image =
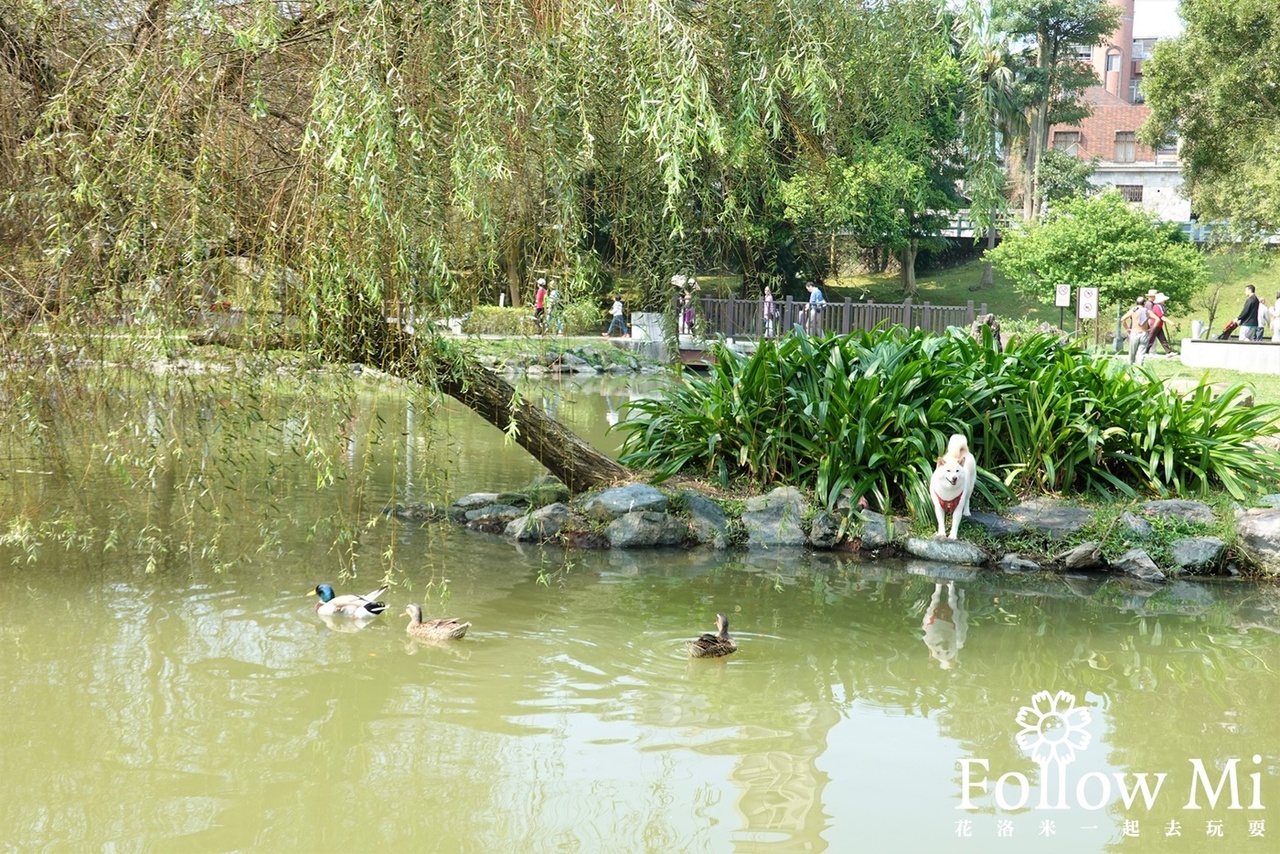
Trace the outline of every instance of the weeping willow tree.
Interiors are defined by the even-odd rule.
[[[800,174],[873,150],[857,141],[906,140],[920,162],[938,145],[915,111],[934,107],[945,27],[925,30],[926,51],[911,38],[885,38],[938,9],[933,0],[838,5],[811,0],[740,0],[711,4],[681,0],[527,0],[504,2],[111,0],[3,0],[0,17],[0,171],[9,176],[0,232],[9,259],[2,286],[4,341],[14,348],[34,326],[68,335],[128,320],[166,330],[186,329],[195,310],[224,301],[229,275],[263,342],[286,332],[306,351],[326,361],[364,363],[446,391],[503,427],[575,490],[618,478],[624,470],[518,399],[499,377],[478,367],[452,339],[434,334],[432,320],[465,310],[499,287],[513,291],[530,268],[563,271],[568,296],[589,296],[609,271],[625,269],[643,281],[645,300],[657,305],[670,270],[716,256],[736,256],[749,276],[763,274],[789,240],[780,188]]]

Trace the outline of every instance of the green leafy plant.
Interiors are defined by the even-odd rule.
[[[626,433],[620,459],[627,465],[652,469],[660,479],[687,472],[722,482],[791,483],[806,488],[831,507],[846,489],[882,508],[913,504],[918,515],[930,513],[926,488],[936,460],[952,433],[964,433],[980,464],[978,496],[993,505],[1021,491],[1115,494],[1202,495],[1218,487],[1239,498],[1275,482],[1273,461],[1253,440],[1277,430],[1280,406],[1237,406],[1243,387],[1234,387],[1219,395],[1205,386],[1184,397],[1169,391],[1151,375],[1090,354],[1053,334],[1031,335],[1004,353],[994,348],[987,332],[981,342],[957,330],[946,336],[882,330],[842,338],[797,336],[763,344],[751,357],[718,348],[716,365],[704,376],[691,376],[664,398],[635,401],[618,429]]]

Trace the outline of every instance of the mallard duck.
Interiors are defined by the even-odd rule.
[[[387,607],[385,603],[375,600],[389,589],[385,585],[363,596],[352,594],[336,596],[331,586],[326,583],[317,586],[313,592],[320,598],[315,607],[316,613],[322,616],[341,616],[355,618],[370,618],[381,614]]]
[[[440,641],[462,639],[471,625],[471,622],[461,623],[455,618],[444,618],[423,620],[421,607],[416,604],[409,604],[403,614],[411,618],[406,630],[408,634],[418,639]]]
[[[725,614],[719,612],[716,617],[717,634],[706,633],[686,644],[690,657],[721,657],[737,652],[737,644],[728,633],[729,621]]]

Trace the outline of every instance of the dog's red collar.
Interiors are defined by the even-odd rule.
[[[959,504],[964,493],[960,494],[951,499],[943,499],[934,492],[934,496],[945,513],[954,513]]]

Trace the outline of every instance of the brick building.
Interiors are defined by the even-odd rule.
[[[1153,150],[1137,141],[1137,133],[1150,111],[1142,102],[1140,87],[1143,61],[1149,57],[1157,38],[1151,37],[1134,38],[1134,0],[1112,0],[1121,10],[1120,25],[1105,44],[1080,50],[1079,60],[1091,64],[1102,83],[1085,91],[1083,98],[1093,113],[1076,125],[1054,125],[1050,130],[1050,146],[1081,158],[1098,160],[1091,183],[1101,186],[1115,186],[1130,201],[1166,220],[1189,223],[1191,216],[1191,203],[1180,191],[1182,180],[1176,148]]]

